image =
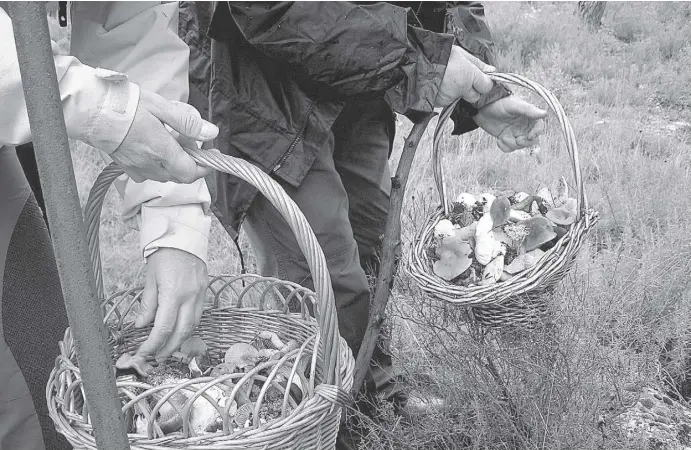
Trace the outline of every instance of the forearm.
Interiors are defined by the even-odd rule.
[[[115,150],[126,136],[134,117],[139,98],[139,88],[119,75],[85,65],[76,58],[68,56],[55,56],[56,72],[68,136],[73,139],[80,140],[100,148],[109,153]],[[11,22],[9,17],[4,10],[0,9],[0,53],[0,103],[7,113],[0,114],[0,145],[18,145],[31,141],[31,134],[22,85]],[[53,43],[54,53],[57,49],[57,44]]]
[[[143,88],[157,93],[170,100],[186,102],[189,94],[188,79],[189,49],[177,35],[178,15],[178,4],[154,2],[76,2],[73,9],[72,52],[91,64],[127,73],[129,77]],[[210,204],[210,198],[207,186],[203,178],[189,184],[162,183],[148,180],[138,184],[125,176],[116,180],[116,186],[123,199],[123,219],[134,228],[139,229],[142,256],[146,257],[160,247],[172,247],[187,251],[206,261],[211,218],[206,215]]]

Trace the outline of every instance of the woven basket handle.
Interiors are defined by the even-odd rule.
[[[185,149],[198,164],[230,174],[248,182],[256,188],[276,207],[288,224],[295,235],[299,245],[306,258],[313,279],[317,301],[316,318],[320,329],[318,338],[325,364],[325,383],[341,386],[339,349],[340,341],[334,297],[330,277],[323,252],[306,218],[294,202],[285,192],[282,187],[265,173],[249,162],[230,156],[224,155],[217,151]],[[113,181],[124,172],[114,163],[106,167],[96,180],[90,192],[84,212],[87,229],[87,238],[99,296],[101,300],[105,299],[99,245],[100,216],[106,193]]]
[[[574,133],[569,121],[561,105],[555,96],[543,86],[520,75],[497,73],[489,73],[488,76],[494,80],[520,86],[531,90],[539,95],[556,115],[566,142],[566,148],[571,160],[577,193],[577,208],[583,216],[589,208],[587,197],[583,185],[577,145]],[[442,109],[435,131],[433,142],[433,153],[432,160],[435,180],[445,215],[449,213],[451,203],[446,190],[444,174],[440,159],[440,143],[443,126],[457,105],[458,101]]]

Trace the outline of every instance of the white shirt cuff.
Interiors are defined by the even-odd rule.
[[[197,204],[193,204],[170,207],[152,207],[144,204],[141,209],[140,224],[140,244],[143,258],[146,258],[160,248],[175,248],[193,254],[206,263],[208,259],[208,242],[211,223],[211,217],[205,215],[202,207]]]
[[[121,144],[129,132],[139,103],[140,91],[139,85],[129,82],[126,75],[103,68],[98,68],[93,71],[93,76],[83,76],[83,92],[98,92],[98,88],[105,91],[102,102],[90,123],[86,124],[83,134],[79,139],[109,154],[115,151]],[[88,90],[89,85],[93,85],[93,91]]]

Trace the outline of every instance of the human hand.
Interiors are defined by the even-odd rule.
[[[166,129],[165,124],[179,133],[196,141],[207,141],[217,137],[218,129],[215,125],[203,120],[193,106],[179,102],[171,102],[157,94],[142,89],[139,104],[131,128],[122,143],[110,156],[134,181],[139,182],[149,179],[162,182],[171,181],[181,183],[190,183],[208,174],[212,169],[199,166],[182,148],[173,136]]]
[[[541,109],[514,95],[510,95],[489,104],[480,109],[474,118],[477,125],[496,138],[498,147],[503,151],[508,153],[518,149],[532,146],[538,144],[538,139],[544,130],[544,118],[548,115],[547,111]]]
[[[191,334],[201,319],[205,294],[208,284],[208,277],[206,264],[202,260],[190,253],[174,248],[160,248],[147,258],[146,283],[141,302],[141,309],[135,323],[136,328],[144,327],[154,321],[154,325],[148,337],[136,353],[144,358],[155,356],[157,360],[172,355]]]
[[[461,98],[470,103],[474,103],[478,101],[482,95],[486,94],[492,89],[493,85],[492,80],[485,74],[496,70],[494,67],[486,64],[463,49],[459,46],[453,45],[451,53],[444,76],[437,95],[435,103],[435,107],[443,107],[448,105]]]

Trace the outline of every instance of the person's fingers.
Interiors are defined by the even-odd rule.
[[[213,139],[217,136],[219,131],[217,127],[211,123],[202,119],[198,111],[190,105],[179,102],[171,102],[156,94],[148,91],[142,91],[142,98],[145,102],[150,112],[161,121],[166,124],[179,133],[195,140],[206,141]]]
[[[157,355],[172,335],[176,327],[178,312],[178,306],[170,299],[159,299],[159,303],[155,318],[154,325],[149,335],[139,348],[138,354],[148,356],[153,355]],[[169,296],[172,294],[161,293],[159,290],[159,296]]]
[[[141,328],[150,324],[155,317],[158,306],[158,290],[155,275],[153,271],[147,271],[146,282],[140,303],[140,308],[138,316],[135,322],[135,328]]]
[[[528,134],[527,137],[529,140],[533,140],[540,136],[544,131],[545,125],[544,120],[537,120]]]
[[[537,120],[545,118],[548,114],[548,111],[542,109],[530,103],[526,102],[521,105],[520,109],[518,112],[519,114],[532,120]]]
[[[171,144],[173,149],[177,148],[180,151],[169,151],[162,163],[163,167],[171,174],[175,181],[186,184],[191,183],[198,179],[209,174],[211,169],[199,166],[184,150],[185,149],[176,144]]]
[[[465,95],[464,94],[463,99],[470,103],[475,103],[479,101],[481,97],[481,94],[474,90],[472,90]]]
[[[493,87],[493,83],[490,77],[483,73],[480,73],[474,78],[472,86],[474,90],[481,94],[486,94],[490,92]]]
[[[503,140],[499,139],[497,139],[497,145],[500,149],[501,151],[505,153],[509,153],[513,152],[513,149],[506,144]]]
[[[172,353],[179,349],[182,344],[192,333],[196,325],[196,302],[190,299],[180,307],[177,313],[177,320],[174,328],[167,338],[165,344],[158,351],[156,355],[156,359],[168,358]]]
[[[524,148],[527,146],[527,142],[528,142],[525,136],[521,135],[523,136],[516,137],[515,140],[516,148]]]
[[[529,139],[525,141],[525,143],[524,147],[526,148],[535,146],[539,145],[539,139],[535,138],[537,139]]]
[[[500,138],[499,140],[503,145],[503,149],[500,145],[500,148],[502,148],[502,151],[506,151],[511,152],[515,151],[518,147],[516,142],[516,138],[512,135],[508,133],[504,133]],[[509,150],[504,150],[507,149]]]

